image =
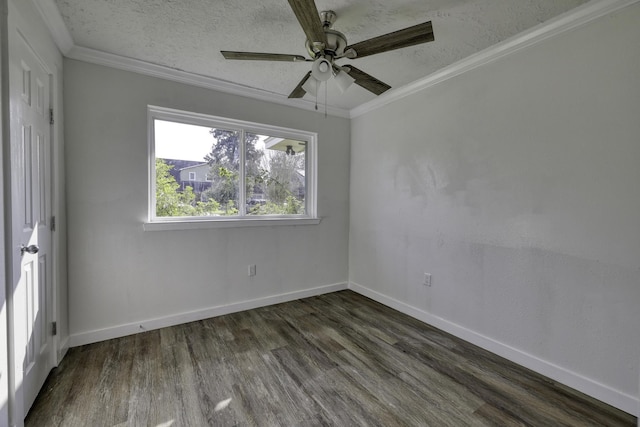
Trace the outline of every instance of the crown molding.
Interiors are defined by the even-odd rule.
[[[375,110],[396,101],[479,67],[563,33],[586,24],[594,20],[636,3],[640,0],[593,0],[580,6],[502,42],[492,46],[468,57],[425,77],[404,86],[386,92],[375,99],[350,110],[350,118],[354,118]]]
[[[135,59],[125,57],[75,45],[65,56],[72,59],[123,70],[158,78],[213,90],[220,92],[236,95],[306,110],[315,111],[315,102],[299,99],[290,99],[280,94],[237,84],[205,76],[187,72]],[[349,110],[328,106],[327,115],[349,118]]]

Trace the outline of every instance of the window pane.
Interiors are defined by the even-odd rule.
[[[236,215],[238,206],[239,132],[173,122],[154,119],[156,184],[156,217],[208,216]]]
[[[209,183],[210,189],[204,192],[206,202],[217,207],[216,214],[228,216],[233,215],[238,215],[239,199],[239,187],[241,132],[236,130],[229,130],[214,128],[210,131],[214,139],[211,151],[205,158],[210,166],[208,179],[204,179]]]
[[[246,207],[247,215],[298,215],[305,214],[305,205],[306,181],[305,177],[306,159],[306,142],[296,140],[246,133],[247,146],[245,156],[246,160],[245,167],[247,179],[246,194],[247,205]]]

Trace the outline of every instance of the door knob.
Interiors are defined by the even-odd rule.
[[[38,253],[39,249],[40,248],[36,245],[32,245],[26,246],[23,244],[21,246],[21,255],[24,255],[25,252],[30,254],[34,254]]]

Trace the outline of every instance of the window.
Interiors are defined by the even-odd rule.
[[[152,224],[190,224],[189,229],[211,223],[215,226],[272,224],[279,221],[283,223],[316,223],[315,170],[316,134],[308,132],[149,106],[149,178],[149,221],[144,228],[153,229]]]

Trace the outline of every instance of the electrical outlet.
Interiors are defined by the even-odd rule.
[[[424,273],[424,278],[423,285],[430,287],[432,284],[432,278],[430,273]]]
[[[248,276],[252,277],[256,275],[256,265],[254,264],[248,266]]]

